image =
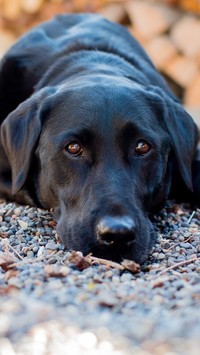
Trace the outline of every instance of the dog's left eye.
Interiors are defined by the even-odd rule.
[[[144,140],[139,140],[136,145],[135,150],[136,155],[144,155],[150,151],[151,149],[151,145],[147,142]]]
[[[77,156],[82,154],[83,150],[81,144],[79,142],[75,141],[74,141],[70,143],[65,147],[65,149],[70,155],[72,155]]]

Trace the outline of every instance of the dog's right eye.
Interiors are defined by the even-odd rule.
[[[135,150],[135,154],[141,156],[147,154],[151,149],[151,145],[147,142],[144,140],[139,140],[136,145]]]
[[[74,141],[70,143],[65,147],[65,151],[71,155],[77,156],[82,154],[83,150],[81,145],[78,141]]]

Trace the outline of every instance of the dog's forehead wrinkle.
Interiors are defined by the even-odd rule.
[[[51,125],[59,127],[60,120],[62,124],[71,125],[78,123],[78,121],[87,123],[91,121],[97,120],[109,123],[109,119],[115,116],[119,116],[122,120],[126,120],[129,116],[133,122],[137,120],[144,124],[150,124],[154,125],[155,115],[156,114],[146,98],[143,92],[133,87],[129,89],[125,86],[111,87],[111,83],[109,81],[109,85],[96,85],[94,86],[70,89],[65,87],[65,90],[61,93],[57,94],[52,104],[52,111],[49,119],[51,120]]]
[[[122,139],[126,140],[127,134],[132,140],[134,137],[145,138],[153,142],[158,142],[163,140],[165,132],[162,126],[158,124],[157,118],[152,109],[145,103],[144,105],[135,103],[128,98],[124,101],[120,102],[115,100],[115,94],[114,98],[108,97],[98,100],[95,94],[95,100],[92,102],[87,99],[84,99],[76,105],[77,97],[72,103],[73,99],[70,102],[62,99],[49,119],[46,124],[46,129],[45,133],[47,138],[58,146],[69,139],[80,139],[81,142],[89,142],[94,141],[98,144],[106,146],[104,147],[113,145],[115,140]]]
[[[89,127],[84,127],[84,125],[81,129],[81,127],[75,127],[68,130],[64,130],[62,129],[60,133],[55,134],[51,136],[51,139],[54,146],[58,148],[63,148],[63,145],[68,143],[73,140],[78,140],[82,143],[90,143],[93,141],[94,137],[93,131],[87,128]]]

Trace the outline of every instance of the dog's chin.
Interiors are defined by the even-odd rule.
[[[122,245],[124,244],[118,245],[107,245],[95,244],[90,250],[93,256],[114,261],[116,262],[120,262],[124,260],[125,259],[130,259],[136,261],[134,257],[134,242],[130,242],[129,245]],[[139,262],[138,259],[137,262]]]
[[[134,261],[140,264],[144,262],[147,258],[151,250],[151,248],[144,248],[144,250],[138,250],[137,246],[136,246],[134,241],[124,245],[123,244],[119,245],[110,245],[106,246],[102,245],[96,245],[91,248],[90,251],[92,255],[100,258],[111,260],[117,262],[121,262],[125,259],[133,260]]]

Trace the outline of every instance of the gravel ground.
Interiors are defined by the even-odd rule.
[[[160,354],[170,355],[177,354],[200,355],[200,210],[193,211],[186,205],[176,205],[169,201],[154,221],[158,236],[157,243],[150,258],[137,274],[126,271],[122,272],[118,268],[97,263],[80,271],[72,260],[72,254],[66,251],[58,240],[51,214],[48,211],[1,202],[0,207],[0,349],[0,355],[59,355],[70,354],[74,355],[135,354],[139,355]]]

